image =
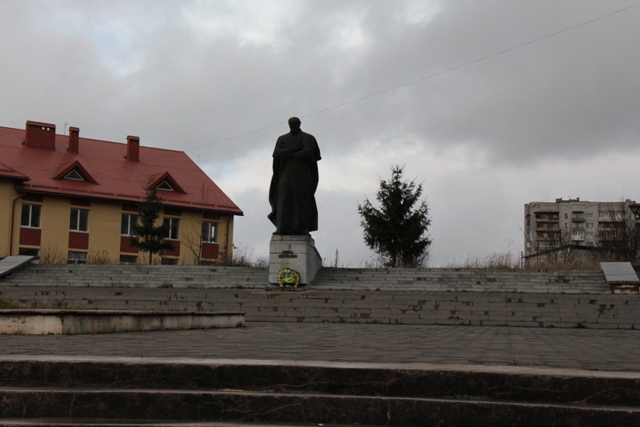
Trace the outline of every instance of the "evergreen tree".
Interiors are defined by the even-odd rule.
[[[408,182],[403,180],[404,166],[392,166],[392,177],[387,181],[381,179],[376,198],[380,204],[380,208],[375,208],[367,198],[363,204],[358,204],[358,211],[361,217],[365,244],[381,256],[387,266],[392,267],[418,267],[424,264],[428,256],[428,251],[431,241],[426,233],[431,221],[428,216],[428,206],[425,200],[420,200],[422,193],[422,184],[416,185],[414,181]]]
[[[149,265],[152,265],[152,258],[153,254],[159,254],[164,250],[173,250],[173,245],[170,240],[166,240],[168,233],[168,227],[165,223],[156,227],[156,222],[159,217],[162,210],[162,200],[157,194],[156,188],[147,192],[146,198],[139,206],[139,222],[133,226],[134,235],[138,238],[130,237],[130,244],[135,247],[138,247],[141,251],[149,253]]]

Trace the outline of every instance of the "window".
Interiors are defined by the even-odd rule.
[[[84,181],[84,180],[77,170],[73,169],[73,170],[66,174],[63,179],[74,180],[80,181]]]
[[[217,243],[217,232],[218,222],[213,222],[205,221],[202,225],[202,241],[208,243]]]
[[[587,223],[586,226],[586,228],[593,228],[594,224],[592,223]]]
[[[179,222],[180,220],[176,218],[164,218],[163,224],[168,228],[168,231],[166,237],[167,238],[171,240],[178,240],[179,238]]]
[[[87,232],[88,230],[88,217],[89,211],[85,209],[72,208],[70,218],[70,231]]]
[[[70,251],[68,254],[68,264],[86,264],[87,254],[86,252],[82,252]]]
[[[41,205],[24,204],[22,205],[21,224],[22,227],[40,228],[41,209]]]
[[[600,211],[599,214],[599,219],[601,220],[618,221],[622,220],[623,216],[622,212],[612,211]]]
[[[162,181],[156,188],[160,190],[169,191],[174,191],[170,184],[165,180],[166,181]]]
[[[137,225],[138,221],[138,216],[135,214],[129,214],[123,213],[121,221],[121,235],[130,236],[135,236],[134,229],[134,225]]]
[[[584,231],[574,230],[572,232],[572,240],[575,241],[580,241],[584,240],[585,236]]]
[[[34,248],[30,248],[20,247],[19,250],[18,254],[21,255],[35,256],[39,256],[39,249]]]
[[[119,259],[120,264],[137,264],[137,260],[138,258],[137,256],[127,255],[120,255],[120,261]]]
[[[616,239],[616,233],[612,231],[600,231],[598,235],[599,238],[603,240],[612,240]]]
[[[586,219],[592,219],[594,218],[594,214],[592,213],[586,213]]]

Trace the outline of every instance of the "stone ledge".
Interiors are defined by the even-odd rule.
[[[225,328],[237,327],[245,325],[244,313],[215,312],[158,312],[123,310],[66,310],[44,309],[14,309],[10,310],[0,310],[0,334],[17,335],[30,335],[89,334],[118,332]]]
[[[270,290],[246,289],[218,289],[214,291],[195,289],[159,289],[149,290],[134,288],[87,288],[69,287],[53,289],[46,287],[31,288],[9,287],[0,285],[0,295],[25,307],[44,308],[68,307],[73,309],[128,310],[143,310],[151,312],[244,312],[246,321],[283,322],[341,322],[419,324],[438,324],[442,321],[454,320],[478,326],[491,325],[493,321],[502,326],[515,326],[512,322],[537,322],[536,327],[577,327],[578,322],[587,328],[640,329],[640,298],[636,295],[602,295],[453,292],[431,292],[420,290],[409,291],[319,290],[312,286],[299,289],[274,288]],[[368,319],[351,317],[367,309],[371,313]],[[466,319],[466,314],[485,317],[479,320]]]
[[[640,413],[638,406],[639,374],[626,372],[591,372],[576,370],[507,366],[500,367],[455,365],[350,363],[346,362],[314,362],[211,359],[105,358],[0,356],[0,413],[6,417],[24,417],[26,409],[30,417],[66,417],[73,409],[73,417],[121,417],[141,421],[150,418],[189,421],[217,420],[249,422],[296,423],[406,426],[439,425],[475,425],[479,426],[600,425],[636,426]]]

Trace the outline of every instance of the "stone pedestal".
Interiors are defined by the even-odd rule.
[[[269,282],[272,284],[278,284],[278,273],[283,269],[288,268],[294,270],[300,274],[300,280],[299,284],[311,284],[322,265],[322,260],[315,246],[315,242],[311,236],[285,235],[277,235],[273,234],[270,244],[269,271]]]

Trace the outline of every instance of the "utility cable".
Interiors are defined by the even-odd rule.
[[[475,64],[488,60],[559,35],[593,23],[636,7],[640,6],[640,2],[577,24],[523,43],[467,62],[429,75],[425,76],[354,99],[299,116],[302,118],[313,116],[365,100],[411,85]],[[283,125],[285,121],[274,124],[233,136],[200,145],[184,150],[190,151],[249,135],[269,129]]]

